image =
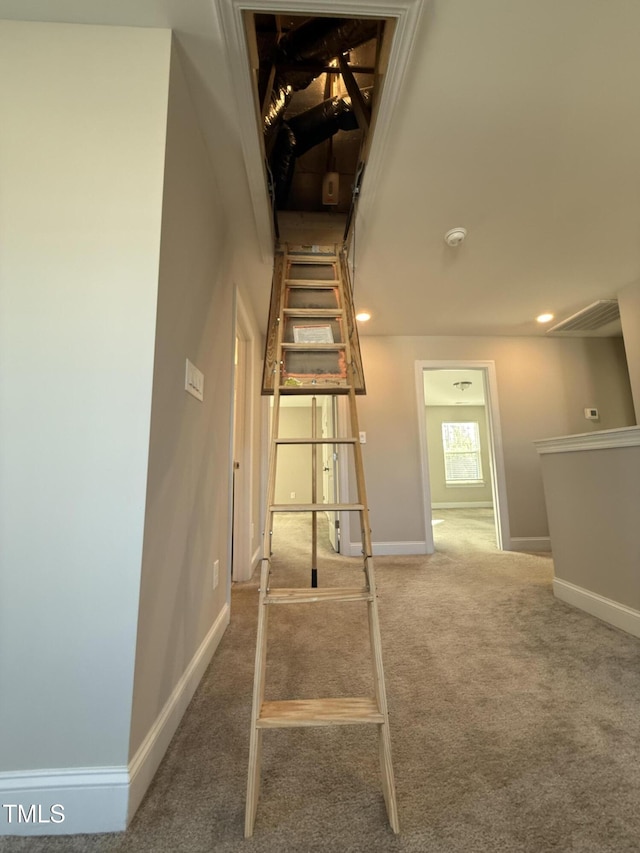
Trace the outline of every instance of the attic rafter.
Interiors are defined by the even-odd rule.
[[[293,72],[297,71],[306,72],[317,73],[318,76],[322,74],[341,74],[342,72],[338,67],[325,65],[320,63],[316,64],[312,63],[277,63],[277,70],[284,72]],[[349,70],[354,74],[374,74],[376,69],[372,66],[358,66],[348,65]]]
[[[344,82],[351,100],[353,109],[360,128],[365,135],[368,134],[371,120],[371,115],[370,110],[364,99],[359,87],[344,55],[338,57],[339,66]]]

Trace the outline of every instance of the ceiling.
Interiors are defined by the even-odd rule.
[[[534,318],[545,310],[561,320],[597,299],[613,298],[622,287],[640,279],[640,67],[640,2],[627,0],[426,0],[402,83],[386,115],[385,127],[377,126],[372,147],[381,165],[373,176],[365,174],[355,242],[356,305],[374,315],[361,334],[450,335],[544,335]],[[270,263],[256,239],[268,206],[257,202],[241,130],[243,118],[256,116],[252,102],[240,102],[229,68],[228,35],[218,14],[231,0],[29,0],[0,0],[0,18],[173,28],[217,174],[221,195],[240,245],[235,276],[245,284],[263,329],[266,322],[270,287]],[[446,230],[463,225],[469,232],[463,244],[452,249],[443,242]],[[286,2],[289,11],[310,3]]]
[[[439,369],[423,369],[423,375],[424,397],[426,405],[435,406],[485,406],[484,381],[484,369]],[[461,382],[470,383],[466,388],[460,389],[455,383]]]

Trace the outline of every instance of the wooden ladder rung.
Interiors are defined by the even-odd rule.
[[[298,289],[311,289],[315,290],[320,289],[335,289],[339,283],[339,279],[322,279],[318,280],[310,279],[286,279],[286,283],[287,287],[294,287]]]
[[[359,440],[353,437],[347,437],[339,438],[335,437],[317,438],[295,438],[279,438],[275,439],[276,444],[281,445],[323,445],[346,444],[354,444]]]
[[[306,343],[282,342],[281,346],[283,350],[292,351],[314,352],[315,351],[340,351],[345,349],[346,345],[345,343]]]
[[[366,587],[345,588],[335,587],[325,587],[323,588],[278,588],[269,590],[266,597],[266,603],[271,604],[310,603],[333,601],[372,601],[372,592]]]
[[[344,310],[340,308],[331,309],[325,308],[283,308],[283,314],[288,317],[295,318],[338,318],[344,316]]]
[[[306,504],[274,504],[269,507],[269,511],[278,513],[283,512],[311,512],[334,511],[361,511],[365,509],[364,504],[330,503],[310,503]]]
[[[293,700],[263,702],[257,722],[257,728],[277,728],[360,724],[365,723],[378,725],[384,723],[384,718],[374,699],[354,697],[347,698]]]
[[[317,384],[314,385],[310,384],[292,385],[279,385],[278,389],[281,395],[294,394],[322,395],[337,394],[347,394],[351,390],[351,386],[337,384],[333,385]]]
[[[307,255],[287,254],[287,259],[293,264],[326,265],[335,264],[338,260],[338,256],[335,254],[326,254],[314,253]]]

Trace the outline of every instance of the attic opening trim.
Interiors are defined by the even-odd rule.
[[[302,0],[215,0],[221,28],[227,50],[229,72],[234,94],[242,152],[251,198],[260,250],[264,263],[272,260],[274,245],[271,213],[265,188],[267,178],[263,161],[254,101],[247,43],[245,35],[244,16],[247,12],[280,13],[313,16],[327,15],[360,18],[371,17],[388,19],[394,23],[395,29],[385,75],[385,83],[380,99],[375,137],[367,163],[367,180],[359,204],[361,214],[374,204],[376,186],[381,173],[393,118],[426,0],[386,0],[380,3],[351,0],[330,1]]]

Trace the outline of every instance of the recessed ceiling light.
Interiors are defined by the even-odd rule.
[[[357,314],[356,315],[356,320],[361,322],[365,322],[369,320],[370,320],[371,316],[368,312],[361,312]]]
[[[536,318],[537,322],[542,323],[546,323],[551,321],[554,317],[555,316],[551,313],[543,313]]]

